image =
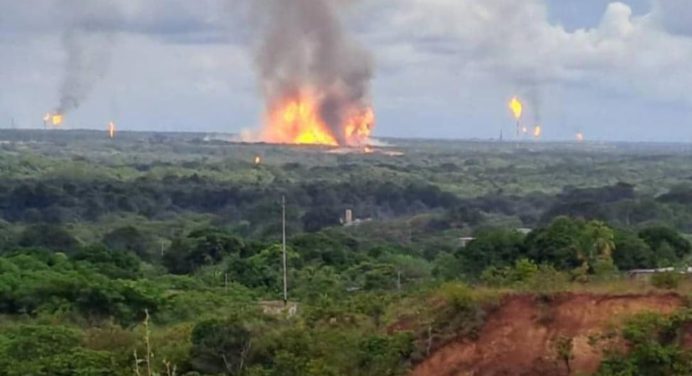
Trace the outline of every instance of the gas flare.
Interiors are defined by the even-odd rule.
[[[112,120],[108,125],[108,136],[110,139],[114,139],[115,137],[116,127],[114,122]]]
[[[518,138],[522,132],[524,134],[528,133],[528,129],[525,127],[522,128],[520,122],[523,112],[523,106],[522,102],[518,99],[515,95],[508,104],[508,107],[512,113],[512,114],[516,121],[516,134]]]
[[[535,138],[540,138],[542,135],[542,127],[539,125],[538,125],[534,127],[534,131],[533,134]]]
[[[523,105],[521,101],[516,96],[511,99],[508,106],[517,122],[521,119],[523,112]]]
[[[46,113],[43,118],[44,127],[52,126],[55,127],[59,127],[63,124],[64,120],[64,116],[60,113],[58,112],[54,112],[56,113]]]
[[[261,157],[260,156],[256,156],[254,160],[254,164],[257,166],[261,165],[262,161]]]
[[[375,118],[374,112],[369,108],[351,110],[349,114],[345,114],[345,123],[335,127],[330,127],[322,117],[318,109],[317,101],[310,95],[302,95],[297,98],[282,101],[269,113],[263,137],[267,142],[292,144],[342,146],[358,146],[368,144]]]

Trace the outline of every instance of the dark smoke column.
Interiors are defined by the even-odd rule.
[[[81,103],[89,96],[97,82],[104,77],[109,67],[112,47],[112,36],[108,33],[93,29],[77,26],[67,29],[63,36],[63,44],[67,57],[63,79],[60,88],[60,100],[56,113],[64,114],[80,107]]]
[[[348,3],[343,0],[252,0],[256,3],[263,38],[256,59],[267,107],[270,112],[288,98],[300,97],[305,91],[311,92],[316,103],[318,115],[331,131],[339,144],[344,144],[344,128],[353,111],[369,107],[369,92],[373,71],[373,60],[370,54],[346,34],[337,13]]]

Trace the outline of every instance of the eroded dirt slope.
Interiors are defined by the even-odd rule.
[[[647,311],[670,313],[683,305],[683,299],[676,294],[628,295],[561,294],[550,298],[541,298],[531,295],[507,295],[498,308],[490,313],[476,340],[457,340],[439,348],[415,368],[412,374],[416,376],[435,376],[556,375],[567,375],[566,367],[556,359],[555,340],[561,336],[573,339],[573,349],[574,359],[571,364],[573,374],[590,374],[596,371],[601,359],[600,352],[590,344],[590,337],[600,334],[620,324],[626,316]]]

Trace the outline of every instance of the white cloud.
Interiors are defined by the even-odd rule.
[[[669,34],[651,14],[635,17],[627,5],[616,2],[609,5],[598,27],[567,32],[561,26],[549,24],[545,2],[541,0],[512,1],[506,0],[402,0],[400,9],[392,14],[390,33],[401,36],[397,39],[427,52],[430,59],[456,60],[457,68],[521,83],[531,84],[552,82],[593,84],[597,82],[613,88],[627,91],[634,87],[660,95],[667,92],[680,93],[692,83],[692,77],[687,73],[692,51],[691,40]],[[677,74],[675,82],[667,81],[652,72],[663,71]],[[692,5],[687,5],[685,9],[692,9]]]
[[[488,123],[501,123],[503,113],[497,115],[507,97],[514,92],[525,95],[530,102],[529,118],[552,117],[552,122],[569,123],[574,114],[565,114],[570,108],[583,110],[585,102],[598,107],[598,99],[613,95],[622,99],[612,104],[612,111],[622,111],[627,108],[626,102],[642,104],[673,103],[688,109],[692,108],[692,68],[692,38],[673,32],[671,20],[662,16],[664,9],[685,20],[692,12],[692,3],[687,0],[659,0],[665,7],[657,6],[649,13],[635,16],[629,6],[620,2],[613,2],[608,5],[597,26],[569,31],[549,20],[547,0],[399,0],[397,5],[381,12],[377,21],[367,32],[371,45],[377,46],[380,69],[391,70],[396,78],[380,77],[377,85],[379,92],[397,99],[391,106],[402,103],[398,110],[405,113],[416,98],[434,99],[445,104],[449,116],[437,115],[437,121],[466,134],[473,125],[459,124],[465,116],[476,117]],[[574,100],[573,93],[591,93],[588,98],[577,98],[578,103],[560,103],[560,96]],[[621,127],[632,119],[623,116],[621,125],[608,114],[609,127]],[[607,117],[594,110],[590,123],[599,124]],[[485,135],[497,134],[497,127],[486,127]],[[661,112],[652,108],[652,118]],[[608,137],[618,132],[602,131]],[[574,130],[563,130],[566,137]],[[495,105],[488,100],[495,97]]]

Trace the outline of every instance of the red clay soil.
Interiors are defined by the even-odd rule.
[[[676,294],[624,295],[560,294],[545,301],[531,295],[508,295],[496,310],[490,313],[476,340],[457,340],[441,347],[414,368],[412,376],[501,376],[542,375],[559,376],[568,374],[566,366],[557,360],[554,340],[562,336],[572,338],[574,358],[571,363],[572,374],[593,374],[601,362],[601,353],[588,343],[591,336],[600,334],[620,324],[623,318],[636,313],[649,312],[671,313],[683,305],[683,299]]]

